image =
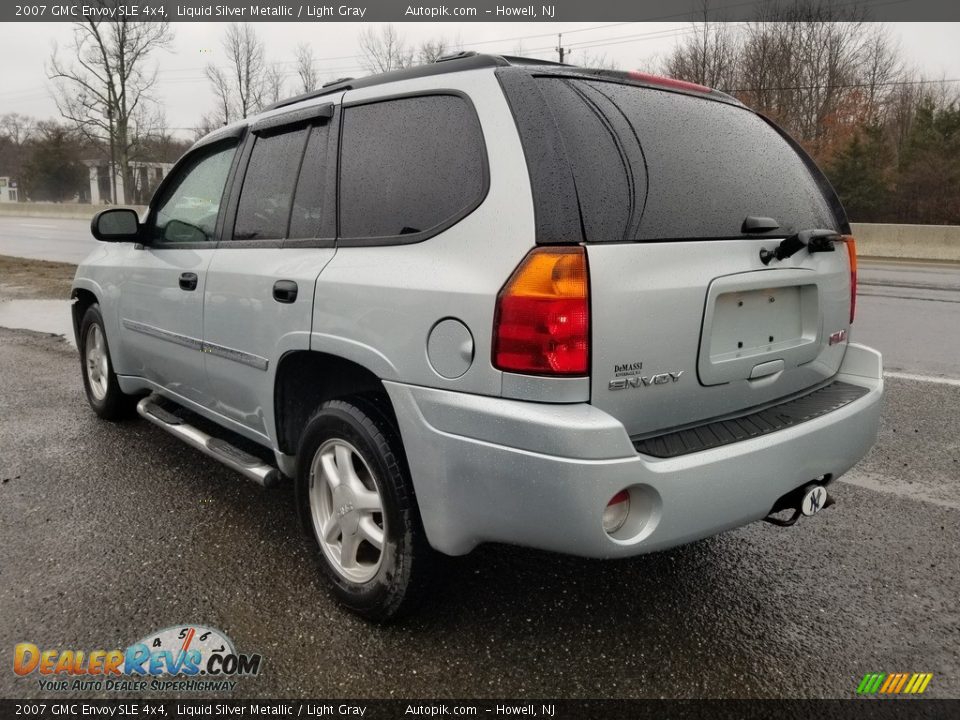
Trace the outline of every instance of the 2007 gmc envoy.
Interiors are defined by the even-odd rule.
[[[305,529],[316,538],[335,594],[349,609],[383,621],[414,605],[438,554],[461,555],[483,542],[503,542],[598,558],[622,557],[668,548],[764,518],[787,524],[832,502],[825,487],[861,459],[875,441],[883,384],[879,353],[848,341],[856,294],[856,252],[846,216],[828,182],[802,149],[774,124],[725,94],[689,83],[632,72],[598,71],[516,58],[461,53],[431,65],[333,84],[216,131],[193,145],[159,187],[143,221],[130,209],[105,209],[91,223],[100,245],[76,272],[73,311],[87,397],[96,414],[115,421],[135,409],[146,419],[264,486],[291,477]]]

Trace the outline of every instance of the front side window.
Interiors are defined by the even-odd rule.
[[[344,112],[340,165],[340,237],[345,238],[378,238],[417,235],[441,228],[475,208],[483,197],[485,182],[485,148],[478,120],[468,101],[454,94],[402,98],[349,107]]]
[[[161,243],[192,242],[210,242],[215,240],[215,228],[230,168],[237,147],[235,142],[206,151],[200,151],[188,160],[185,166],[177,171],[163,197],[157,204],[149,234],[150,241]]]

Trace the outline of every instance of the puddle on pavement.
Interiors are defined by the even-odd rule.
[[[0,302],[0,327],[31,330],[41,332],[63,335],[70,344],[75,346],[70,307],[72,302],[64,300],[11,300]]]

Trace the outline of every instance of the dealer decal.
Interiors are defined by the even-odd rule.
[[[23,677],[36,676],[41,691],[106,691],[123,692],[152,690],[205,691],[232,690],[237,684],[236,678],[257,676],[262,668],[262,655],[238,653],[231,639],[219,630],[201,625],[186,624],[166,628],[148,635],[124,649],[101,650],[63,649],[44,649],[34,643],[22,642],[14,647],[13,669],[16,675]]]

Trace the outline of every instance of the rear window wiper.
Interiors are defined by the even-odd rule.
[[[822,229],[811,229],[801,231],[782,240],[773,251],[766,248],[761,249],[759,254],[762,264],[767,265],[774,259],[781,261],[790,257],[803,248],[807,248],[810,253],[819,252],[834,252],[836,242],[841,240],[841,235],[832,230]]]

